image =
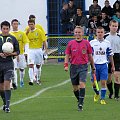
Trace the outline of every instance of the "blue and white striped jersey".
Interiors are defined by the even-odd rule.
[[[100,41],[96,39],[95,39],[91,41],[90,42],[91,46],[93,50],[93,55],[94,63],[97,64],[101,64],[108,63],[108,57],[114,54],[113,53],[112,51],[110,42],[105,39],[101,41]]]

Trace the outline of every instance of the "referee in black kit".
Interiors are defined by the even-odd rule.
[[[1,27],[0,25],[2,33],[0,35],[0,94],[3,101],[3,110],[7,113],[11,112],[10,111],[9,107],[10,105],[11,91],[10,87],[10,83],[13,77],[14,73],[14,67],[13,60],[13,56],[17,56],[18,55],[20,51],[19,50],[19,46],[18,42],[15,37],[9,34],[10,28],[10,23],[8,21],[4,21],[1,23]],[[14,49],[13,53],[3,53],[2,49],[2,45],[6,42],[11,42],[13,45]]]

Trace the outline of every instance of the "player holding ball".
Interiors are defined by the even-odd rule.
[[[0,94],[3,101],[3,110],[7,113],[11,112],[10,111],[9,107],[10,105],[11,91],[10,87],[10,83],[13,77],[14,70],[13,57],[18,55],[19,53],[19,46],[18,42],[15,37],[9,34],[10,28],[10,23],[7,21],[3,21],[1,24],[1,29],[2,33],[0,35]],[[7,54],[7,52],[3,52],[2,49],[2,47],[5,42],[11,42],[13,45],[14,50],[11,54],[9,51]]]

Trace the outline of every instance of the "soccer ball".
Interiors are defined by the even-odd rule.
[[[2,46],[2,49],[3,53],[12,53],[14,49],[13,48],[13,44],[9,42],[5,42]]]

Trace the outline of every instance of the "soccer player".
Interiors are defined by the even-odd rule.
[[[108,41],[110,41],[114,55],[113,57],[115,66],[114,79],[115,77],[114,82],[114,97],[117,101],[119,99],[119,95],[120,83],[120,36],[117,32],[118,28],[118,22],[114,20],[111,20],[109,24],[110,32],[111,33],[106,34],[105,37]],[[112,78],[111,67],[111,63],[110,63],[108,68],[109,78],[108,76],[107,86],[110,93],[109,96],[110,99],[112,99],[113,91]]]
[[[92,55],[92,49],[88,41],[83,39],[84,31],[83,33],[83,28],[79,26],[76,26],[74,30],[74,33],[75,39],[70,41],[67,46],[66,49],[65,53],[66,55],[65,54],[64,70],[67,71],[68,71],[68,63],[70,58],[71,67],[70,65],[70,76],[73,87],[73,91],[78,101],[78,110],[81,111],[83,110],[83,106],[85,94],[86,79],[88,70],[88,64],[89,60],[92,68],[93,73],[95,73],[95,68]]]
[[[20,78],[20,87],[23,87],[24,83],[24,79],[25,69],[26,65],[25,56],[27,56],[29,48],[29,41],[25,33],[19,30],[18,31],[18,26],[19,22],[18,24],[19,21],[17,19],[13,19],[11,22],[13,32],[12,30],[11,33],[15,36],[19,43],[20,53],[20,55],[16,57],[18,58],[14,59],[14,65],[15,71],[14,69],[15,75],[14,73],[15,77],[15,83],[17,87],[17,68],[19,68]]]
[[[29,62],[28,60],[29,68],[29,76],[30,80],[29,85],[33,85],[34,75],[34,65],[36,65],[37,71],[36,69],[37,83],[40,84],[40,67],[43,62],[43,56],[42,47],[44,44],[45,50],[47,53],[47,48],[46,41],[45,41],[43,32],[39,29],[35,28],[35,21],[33,20],[28,20],[28,24],[30,29],[29,33],[27,34],[29,41]]]
[[[42,31],[44,35],[44,39],[47,40],[46,33],[43,27],[39,24],[35,24],[35,28],[40,29]],[[34,22],[36,18],[35,15],[30,15],[29,18],[29,20],[34,20]],[[25,29],[26,34],[28,34],[30,30],[29,26],[28,25]]]
[[[46,33],[42,26],[39,24],[35,24],[35,28],[40,29],[43,35],[45,42],[47,40]],[[34,69],[34,79],[36,82],[36,75],[37,69],[35,64]],[[36,18],[35,15],[30,15],[29,18],[29,20],[34,20],[34,22]],[[28,34],[30,30],[29,26],[28,25],[25,29],[26,35]],[[40,75],[41,75],[42,65],[41,63],[39,70],[40,71]],[[44,50],[44,45],[43,48]],[[44,62],[44,61],[43,60],[43,62]]]
[[[19,44],[15,37],[9,34],[10,28],[10,23],[7,21],[3,21],[1,24],[1,29],[2,33],[0,35],[0,94],[3,101],[3,109],[6,113],[10,112],[10,109],[9,109],[11,94],[10,83],[13,77],[14,69],[13,56],[17,56],[19,53]],[[12,53],[3,53],[2,51],[2,47],[3,43],[5,43],[6,42],[11,42],[13,44],[14,48],[14,52]]]
[[[106,91],[107,89],[106,84],[108,77],[108,58],[109,60],[110,61],[112,66],[111,68],[111,72],[114,72],[114,68],[115,70],[114,66],[113,57],[113,53],[112,51],[110,42],[105,39],[104,38],[104,34],[105,32],[103,27],[98,27],[96,31],[97,38],[91,41],[90,42],[91,45],[93,50],[93,57],[95,65],[96,71],[96,75],[97,81],[100,81],[101,83],[101,95],[100,100],[101,98],[100,103],[102,104],[106,104],[105,99]],[[93,77],[92,75],[93,89],[95,93],[94,98],[94,102],[97,102],[99,99],[99,92],[96,87],[94,83]]]

